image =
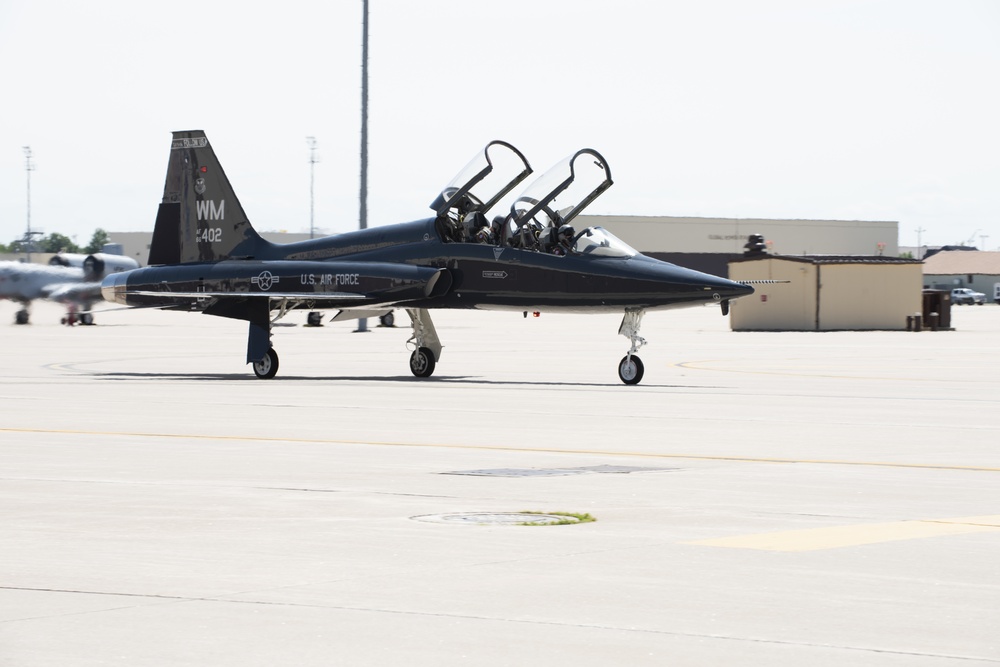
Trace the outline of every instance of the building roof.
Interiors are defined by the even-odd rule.
[[[931,275],[1000,275],[1000,252],[990,251],[942,251],[924,260],[923,273]]]
[[[764,253],[764,254],[738,257],[731,260],[733,262],[739,262],[756,261],[766,259],[773,259],[814,264],[920,264],[921,260],[877,255],[781,255]]]

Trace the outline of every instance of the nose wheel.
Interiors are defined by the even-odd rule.
[[[626,310],[618,333],[630,339],[631,347],[629,351],[619,364],[618,371],[620,380],[627,385],[634,385],[640,382],[644,373],[643,363],[636,353],[646,343],[645,339],[638,335],[644,311],[640,310]]]
[[[628,353],[621,361],[618,368],[619,377],[624,384],[631,385],[638,384],[642,379],[644,372],[644,367],[640,357]]]

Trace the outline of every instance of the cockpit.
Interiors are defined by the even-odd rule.
[[[625,258],[632,257],[640,253],[626,243],[601,227],[589,227],[575,237],[572,249],[572,253],[593,256]]]
[[[490,222],[486,216],[491,209],[514,188],[533,172],[524,155],[510,144],[502,141],[492,141],[479,153],[451,180],[430,206],[437,214],[436,226],[439,234],[445,242],[493,242]]]
[[[506,142],[493,141],[451,181],[430,206],[437,212],[436,228],[444,242],[480,243],[559,255],[569,254],[625,258],[639,253],[601,227],[590,227],[578,233],[571,223],[583,210],[612,185],[609,166],[596,150],[583,149],[564,159],[534,181],[514,198],[508,213],[488,217],[494,207],[532,172],[531,168],[521,152]]]

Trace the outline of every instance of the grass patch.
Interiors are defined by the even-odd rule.
[[[574,525],[582,523],[595,522],[597,519],[588,513],[554,512],[528,511],[523,511],[522,514],[528,514],[565,517],[564,519],[556,522],[544,521],[536,522],[528,521],[518,524],[525,526],[543,526],[566,525]]]

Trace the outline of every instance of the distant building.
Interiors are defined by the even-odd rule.
[[[994,293],[994,285],[1000,282],[1000,251],[977,251],[945,250],[928,257],[923,264],[923,283],[925,288],[936,289],[951,289],[959,287],[967,287],[983,293],[992,300]]]
[[[152,238],[152,231],[146,232],[108,232],[109,241],[123,246],[124,250],[123,254],[137,260],[141,266],[146,266],[149,254],[149,248]],[[293,233],[261,231],[260,235],[267,240],[277,243],[289,243],[309,239],[310,235],[306,233]]]
[[[835,254],[840,255],[881,255],[893,257],[898,255],[898,222],[885,221],[789,220],[649,216],[582,215],[572,223],[579,230],[591,226],[604,227],[636,249],[652,257],[717,275],[726,275],[729,261],[742,256],[744,244],[750,234],[762,234],[769,252],[785,255]],[[125,254],[145,265],[152,236],[151,232],[109,232],[109,241],[125,246]],[[286,243],[309,239],[309,234],[260,231],[261,236],[272,242]]]

